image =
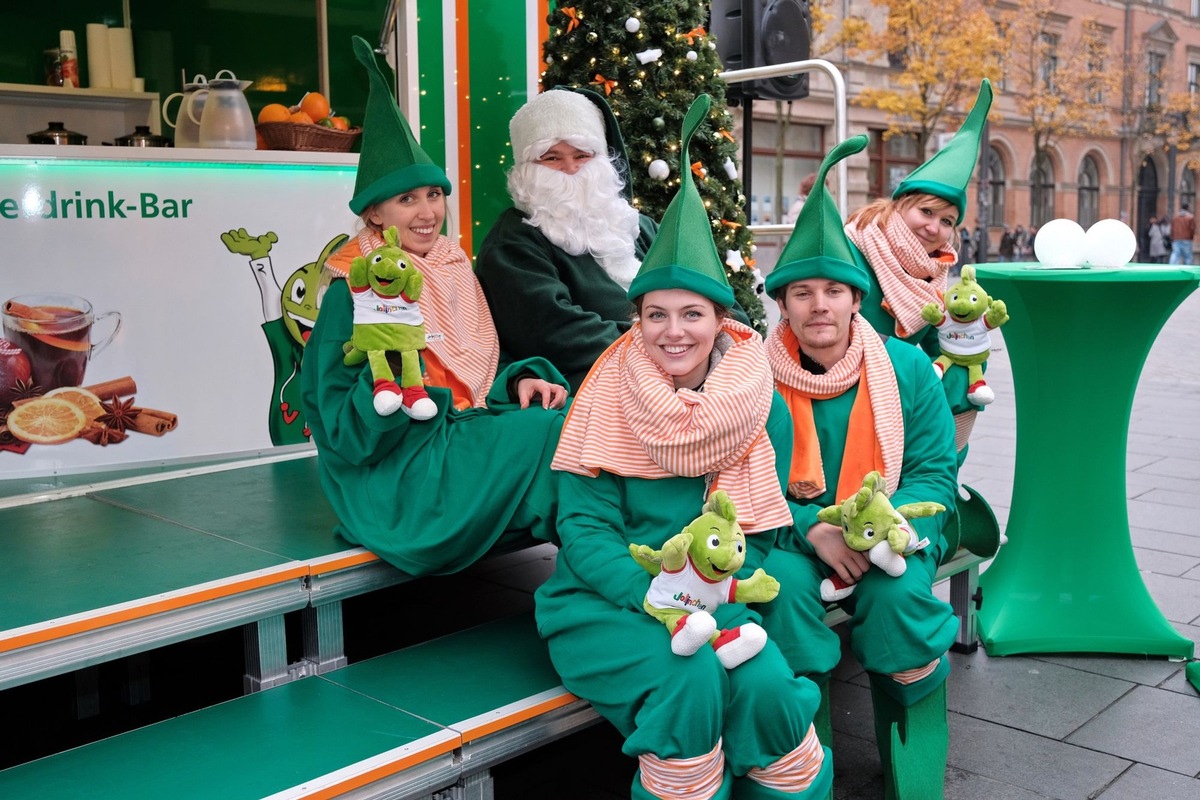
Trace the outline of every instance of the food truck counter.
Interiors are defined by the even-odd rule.
[[[0,302],[4,307],[0,352],[0,480],[135,468],[309,443],[299,392],[303,349],[321,303],[320,272],[326,258],[355,230],[359,220],[349,211],[358,155],[342,153],[0,144],[0,236],[5,253],[0,273]]]

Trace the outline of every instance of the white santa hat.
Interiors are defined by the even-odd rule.
[[[607,152],[606,128],[603,113],[595,104],[577,92],[561,89],[551,89],[536,96],[519,109],[510,122],[510,139],[516,164],[524,164],[535,160],[560,141],[567,141],[574,146],[596,153]]]

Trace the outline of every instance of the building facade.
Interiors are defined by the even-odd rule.
[[[989,232],[988,252],[994,256],[1004,226],[1031,228],[1056,218],[1073,218],[1085,228],[1102,218],[1122,218],[1138,233],[1142,249],[1149,218],[1173,214],[1183,202],[1195,209],[1196,172],[1200,167],[1200,140],[1191,141],[1200,119],[1189,119],[1188,104],[1178,99],[1200,91],[1200,0],[1179,0],[1107,2],[1100,0],[1061,0],[1049,18],[1045,70],[1052,75],[1057,61],[1056,45],[1066,49],[1078,41],[1085,20],[1093,21],[1108,45],[1105,69],[1119,70],[1128,63],[1120,88],[1091,99],[1105,105],[1111,124],[1110,136],[1065,135],[1038,156],[1028,118],[1021,119],[1006,75],[998,79],[984,149],[988,155],[986,175],[978,169],[967,194],[971,202],[962,224],[973,229],[980,223]],[[832,88],[827,77],[813,72],[809,97],[791,102],[753,101],[753,156],[750,174],[750,212],[753,223],[779,222],[794,199],[799,182],[833,144]],[[955,128],[931,136],[926,152],[919,154],[915,135],[882,136],[890,124],[883,112],[853,103],[864,87],[886,87],[897,71],[887,64],[850,59],[841,47],[823,48],[818,35],[813,55],[837,64],[847,81],[849,134],[870,134],[869,158],[850,159],[848,191],[850,209],[891,192],[903,177],[932,153]],[[857,15],[882,25],[883,11],[868,0],[843,0],[826,9],[835,16],[825,30],[837,30],[843,18]],[[1015,6],[987,0],[988,12],[996,19]],[[762,254],[768,267],[777,244],[762,236]]]

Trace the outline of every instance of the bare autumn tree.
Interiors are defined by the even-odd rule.
[[[978,91],[982,77],[998,78],[1000,41],[995,24],[980,0],[948,0],[936,4],[921,0],[869,0],[886,15],[882,25],[863,16],[847,16],[837,41],[846,47],[848,55],[887,62],[894,67],[887,87],[864,87],[853,101],[857,104],[886,111],[889,127],[885,135],[904,132],[916,134],[920,153],[924,153],[930,136],[947,122],[965,114]]]
[[[1122,71],[1110,68],[1109,34],[1094,18],[1083,18],[1077,26],[1067,26],[1057,11],[1053,0],[1017,0],[1016,6],[1000,15],[1001,24],[1005,31],[1004,73],[1017,117],[1024,119],[1032,136],[1035,153],[1043,154],[1066,136],[1107,136],[1116,133],[1112,106],[1120,97]]]

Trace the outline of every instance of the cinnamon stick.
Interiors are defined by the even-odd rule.
[[[127,429],[141,433],[156,436],[161,436],[174,429],[177,424],[177,417],[166,412],[135,407],[128,409],[137,414],[127,424]]]
[[[118,397],[133,395],[137,393],[137,384],[130,375],[120,378],[88,386],[80,387],[94,394],[100,399],[106,401]]]
[[[28,320],[39,321],[51,321],[57,318],[54,315],[39,308],[29,306],[10,300],[5,302],[4,307],[4,312],[14,317]]]

